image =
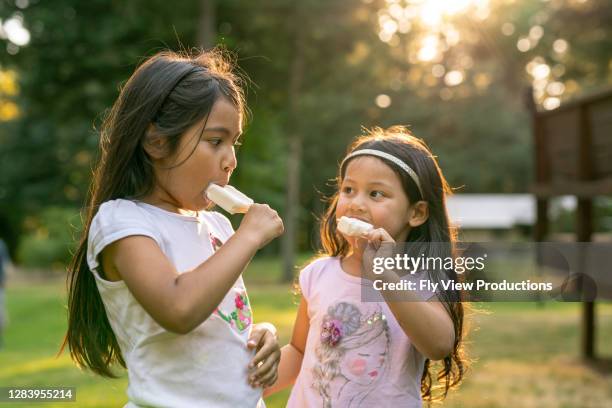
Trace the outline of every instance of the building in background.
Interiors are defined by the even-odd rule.
[[[447,207],[451,221],[459,227],[461,241],[474,241],[492,239],[506,239],[510,240],[519,239],[531,240],[531,231],[536,219],[536,205],[534,196],[529,194],[458,194],[448,197]],[[576,207],[576,199],[572,196],[564,196],[557,199],[550,208],[550,215],[553,220],[558,217],[561,213],[574,211]]]

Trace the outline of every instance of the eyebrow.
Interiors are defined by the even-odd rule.
[[[392,186],[387,183],[379,181],[376,181],[368,183],[369,186],[375,185],[379,185],[384,187],[391,188],[391,187]],[[343,178],[343,182],[355,182],[353,179],[349,178],[345,178],[344,180]]]
[[[223,127],[207,127],[202,130],[205,132],[217,132],[224,133],[227,135],[231,135],[230,131],[227,128]],[[237,133],[237,135],[233,138],[238,139],[241,135],[242,137],[243,132],[241,131]]]

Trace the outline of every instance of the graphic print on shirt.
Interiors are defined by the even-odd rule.
[[[229,311],[223,312],[220,307],[215,308],[215,313],[230,325],[231,327],[239,332],[243,332],[249,328],[252,322],[252,314],[248,297],[245,290],[238,288],[231,288],[234,295],[233,304]],[[210,232],[209,235],[212,247],[215,252],[223,245],[223,242],[217,237]]]
[[[225,321],[233,328],[241,332],[242,332],[249,328],[252,322],[252,314],[249,302],[248,297],[245,291],[238,288],[233,288],[234,296],[234,309],[230,312],[223,312],[219,307],[214,312]]]
[[[223,242],[217,237],[211,233],[209,233],[209,235],[212,247],[214,252],[216,252],[223,244]]]
[[[324,407],[368,407],[372,406],[368,396],[384,383],[385,379],[390,341],[388,323],[379,304],[360,304],[360,306],[346,302],[340,302],[330,306],[322,321],[320,341],[315,347],[316,363],[313,369],[313,387],[320,396]]]

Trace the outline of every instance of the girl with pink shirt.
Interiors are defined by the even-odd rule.
[[[277,382],[264,392],[268,395],[294,384],[287,407],[421,407],[422,401],[445,397],[450,388],[460,383],[466,367],[462,347],[464,310],[458,293],[449,291],[403,293],[403,301],[394,301],[391,291],[382,291],[377,302],[364,295],[375,279],[394,284],[404,279],[394,269],[375,276],[362,266],[371,264],[372,254],[380,256],[388,246],[400,243],[436,244],[428,255],[452,256],[455,233],[448,220],[445,199],[450,189],[435,159],[423,141],[412,136],[407,129],[397,126],[386,130],[375,128],[353,142],[340,166],[337,180],[338,188],[321,223],[320,235],[323,248],[322,255],[301,270],[299,282],[302,295],[290,344],[283,347]],[[372,229],[357,236],[345,235],[338,230],[337,222],[343,216],[357,219],[373,225]],[[427,271],[431,280],[440,281],[443,275],[435,271]],[[456,272],[445,271],[447,278],[457,279]],[[442,395],[434,395],[432,391],[438,385]]]

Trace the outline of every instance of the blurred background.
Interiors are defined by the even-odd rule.
[[[78,406],[119,406],[126,402],[126,379],[104,381],[74,367],[67,356],[55,357],[65,329],[65,267],[81,227],[80,214],[97,154],[97,129],[123,83],[144,58],[166,47],[175,50],[222,46],[234,53],[241,70],[250,80],[247,102],[252,112],[232,183],[257,201],[268,203],[283,215],[287,234],[262,251],[245,275],[257,320],[268,320],[278,325],[283,344],[289,339],[296,307],[290,286],[297,269],[318,249],[317,220],[334,188],[332,180],[350,140],[361,133],[361,127],[406,125],[431,147],[456,194],[449,201],[450,216],[462,227],[462,240],[530,241],[535,238],[609,241],[612,228],[612,172],[602,172],[603,183],[586,195],[570,188],[544,193],[533,186],[547,181],[536,165],[537,118],[564,113],[563,108],[608,95],[612,84],[612,2],[601,0],[307,0],[146,1],[6,0],[0,1],[0,237],[6,244],[6,319],[0,351],[0,386],[76,385]],[[608,360],[612,355],[612,304],[598,301],[597,311],[586,318],[584,306],[578,303],[537,304],[523,303],[474,305],[468,347],[474,362],[464,384],[443,403],[453,407],[612,407],[612,377]],[[593,353],[585,353],[583,325],[591,320]],[[612,144],[612,132],[588,132],[605,146]],[[269,407],[285,406],[286,392],[267,400]],[[600,109],[602,121],[612,123],[612,109],[609,104]],[[599,154],[600,163],[612,163],[612,154]],[[548,221],[543,235],[540,221],[544,212]],[[579,222],[589,219],[588,235]],[[553,133],[545,144],[557,146]],[[558,154],[572,156],[579,153],[565,150]]]

